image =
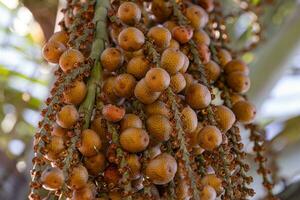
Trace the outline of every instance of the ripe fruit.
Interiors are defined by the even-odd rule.
[[[122,131],[126,129],[131,127],[136,128],[142,128],[142,124],[143,125],[141,120],[138,115],[132,114],[126,114],[122,120],[120,124],[120,127]]]
[[[51,167],[44,170],[41,175],[41,183],[44,185],[42,186],[48,190],[57,190],[61,188],[64,183],[65,179],[62,170],[56,167]]]
[[[138,29],[134,27],[129,27],[124,29],[120,32],[120,33],[118,37],[118,42],[121,48],[127,51],[135,51],[140,49],[143,45],[145,41],[145,38],[143,33]]]
[[[188,89],[193,83],[197,83],[196,82],[192,75],[188,73],[184,73],[186,74],[183,74],[186,82],[186,86],[184,90],[185,91],[187,91],[187,87]]]
[[[185,179],[180,179],[178,184],[176,188],[176,194],[178,199],[182,200],[191,199],[191,195],[189,190],[190,190],[189,182]]]
[[[215,126],[214,126],[208,125],[210,126],[205,126],[199,133],[199,145],[204,149],[210,151],[214,150],[216,148],[221,145],[222,141],[222,134],[219,129]]]
[[[78,105],[79,104],[83,101],[85,97],[87,92],[87,88],[84,82],[82,81],[76,81],[72,87],[70,88],[69,88],[63,92],[64,102],[70,104]]]
[[[193,38],[193,39],[196,43],[197,44],[204,44],[208,46],[210,43],[210,38],[206,32],[204,30],[200,29],[201,30],[194,31]]]
[[[49,62],[54,63],[58,63],[61,55],[62,55],[65,50],[66,52],[66,48],[62,43],[55,41],[48,41],[44,46],[42,50],[43,57]]]
[[[184,73],[187,71],[190,63],[189,58],[184,54],[183,53],[185,60],[184,65],[183,66],[180,70],[179,72]]]
[[[213,83],[219,78],[221,71],[220,66],[215,62],[211,60],[211,61],[207,62],[209,63],[204,64],[204,66],[206,77],[209,83]]]
[[[254,119],[256,114],[256,110],[254,105],[247,101],[239,101],[233,105],[232,110],[234,113],[237,119],[241,122],[246,124],[251,123]]]
[[[230,99],[232,106],[236,103],[240,101],[244,101],[246,99],[244,97],[239,94],[234,93],[230,93]]]
[[[170,32],[167,28],[160,26],[155,26],[151,28],[150,29],[148,33],[147,32],[147,37],[151,39],[158,48],[162,48],[163,49],[169,46],[170,45],[170,41],[172,37],[171,33]]]
[[[149,143],[149,137],[146,131],[140,128],[129,128],[121,132],[120,139],[120,143],[123,149],[129,152],[134,153],[140,152],[145,150],[147,147]]]
[[[179,42],[179,43],[183,44],[189,42],[190,40],[193,36],[193,31],[191,27],[179,26],[177,26],[172,29],[172,34],[173,38]]]
[[[226,81],[229,87],[235,92],[243,94],[247,92],[250,88],[250,78],[242,72],[236,71],[231,73],[226,77]]]
[[[207,87],[201,84],[197,83],[193,83],[187,88],[186,93],[186,102],[194,109],[202,109],[206,107],[210,104],[211,100],[211,96],[210,92]]]
[[[177,170],[177,163],[175,159],[170,155],[166,153],[162,153],[149,162],[147,166],[146,167],[146,175],[154,184],[161,185],[166,184],[171,181],[174,177]]]
[[[173,29],[174,28],[178,25],[177,24],[175,21],[167,20],[169,21],[165,21],[163,24],[163,26],[169,30],[171,33]]]
[[[168,118],[170,114],[170,111],[164,102],[160,101],[155,101],[155,102],[151,104],[145,105],[145,111],[148,116],[157,114],[162,115]]]
[[[158,21],[163,21],[167,19],[172,13],[173,9],[172,8],[172,4],[171,6],[170,2],[162,0],[153,0],[151,10]]]
[[[219,127],[222,131],[222,132],[226,132],[231,128],[234,123],[236,119],[234,114],[228,107],[221,105],[215,107],[214,113],[216,121],[217,122]]]
[[[137,84],[134,91],[135,97],[140,101],[145,104],[150,104],[157,100],[159,97],[161,93],[159,92],[154,92],[152,91],[148,88],[144,78],[137,83]]]
[[[94,196],[95,196],[91,188],[92,187],[86,186],[80,189],[76,190],[73,191],[71,200],[91,200],[95,198]]]
[[[142,55],[143,56],[136,56],[134,57],[128,62],[127,67],[127,73],[132,74],[135,78],[139,79],[143,78],[146,74],[150,67],[150,63],[149,60]]]
[[[79,51],[75,49],[68,49],[62,54],[59,60],[59,64],[61,68],[64,72],[68,72],[67,71],[75,68],[76,67],[78,63],[80,63],[84,62],[85,59],[82,53]]]
[[[124,73],[126,74],[121,74],[116,77],[113,90],[116,95],[120,97],[126,97],[128,98],[132,96],[133,94],[136,83],[135,77],[130,74]]]
[[[57,31],[59,32],[55,32],[50,38],[49,41],[54,41],[62,43],[66,48],[67,46],[67,42],[68,44],[69,37],[66,31]]]
[[[139,157],[135,154],[130,154],[126,159],[129,169],[130,179],[135,180],[139,178],[140,178],[141,174],[141,166],[142,168],[140,161],[139,162]]]
[[[219,62],[221,66],[225,66],[228,62],[232,60],[231,54],[225,49],[219,49],[217,52],[217,56],[219,60]]]
[[[104,94],[104,95],[108,101],[108,102],[113,103],[117,103],[121,101],[121,98],[116,95],[114,91],[114,87],[116,79],[116,77],[114,76],[112,76],[108,78],[104,81],[103,85],[102,90]]]
[[[196,44],[196,45],[198,52],[200,58],[203,64],[204,64],[208,63],[211,59],[210,56],[211,58],[211,54],[209,49],[208,46],[202,43],[198,43],[200,44]]]
[[[119,172],[117,167],[115,165],[111,165],[107,167],[104,172],[104,179],[107,184],[111,184],[115,185],[118,184],[118,183],[121,178],[121,176]],[[112,197],[111,199],[113,199]]]
[[[67,130],[61,127],[56,124],[53,126],[53,129],[51,133],[51,136],[57,136],[62,137],[66,136],[67,132]]]
[[[170,75],[164,69],[160,68],[151,68],[147,73],[145,77],[145,82],[148,88],[153,92],[161,92],[163,91],[169,86],[170,82]]]
[[[182,116],[182,122],[184,129],[185,132],[192,132],[196,130],[198,122],[197,115],[193,109],[192,109],[188,106],[189,107],[185,107],[181,112]]]
[[[161,67],[165,69],[168,73],[173,74],[174,74],[177,72],[184,66],[185,60],[184,54],[180,51],[172,48],[168,48],[162,53],[161,60]]]
[[[219,194],[223,192],[222,180],[219,178],[214,174],[209,174],[207,175],[201,179],[201,184],[204,185],[208,185],[214,188],[215,191]]]
[[[202,129],[203,128],[203,124],[200,122],[197,123],[197,128],[192,132],[189,133],[189,144],[193,147],[198,147],[199,145],[199,133]]]
[[[249,69],[248,67],[243,61],[239,60],[232,60],[226,64],[224,68],[225,73],[228,74],[235,72],[241,72],[246,75],[250,74],[249,73]]]
[[[77,190],[86,186],[88,179],[88,173],[87,169],[83,166],[81,165],[77,165],[79,166],[74,167],[71,171],[69,175],[69,182],[68,186],[72,189],[73,189]]]
[[[208,12],[209,12],[213,11],[214,7],[214,0],[197,0],[196,2],[203,8]]]
[[[170,135],[172,131],[172,127],[170,122],[167,117],[157,114],[156,115],[152,115],[147,119],[146,124],[147,129],[149,133],[153,138],[154,136],[154,140],[159,142],[166,141],[170,138]]]
[[[151,159],[152,159],[161,154],[161,148],[160,150],[161,144],[158,144],[158,145],[151,147],[148,151],[150,160]]]
[[[117,122],[119,121],[124,117],[125,113],[125,109],[123,108],[118,107],[111,104],[107,104],[109,105],[105,105],[102,110],[102,114],[105,119],[112,122]]]
[[[82,131],[81,136],[81,143],[79,148],[77,149],[85,156],[92,156],[96,155],[99,150],[100,150],[102,146],[102,142],[98,134],[94,131],[90,129],[85,129],[87,130]]]
[[[207,24],[208,20],[208,16],[206,12],[199,6],[193,5],[189,7],[186,10],[185,14],[187,18],[188,19],[195,30],[198,30],[202,28]]]
[[[186,86],[186,81],[182,73],[178,72],[176,74],[171,76],[170,85],[170,86],[172,89],[174,93],[180,93]]]
[[[200,196],[201,200],[215,200],[217,195],[216,196],[216,191],[213,189],[214,188],[208,185],[204,186],[204,187],[200,193]]]
[[[48,151],[55,154],[59,154],[60,153],[65,149],[63,137],[59,136],[52,136],[50,137],[50,141],[46,146]]]
[[[101,172],[103,172],[105,168],[105,157],[103,153],[97,153],[97,154],[91,157],[84,157],[84,164],[86,168],[91,175],[96,176]]]
[[[79,117],[79,115],[76,108],[72,105],[66,105],[61,108],[61,110],[57,113],[56,118],[56,123],[62,127],[63,128],[71,128],[77,121]]]
[[[117,70],[123,64],[124,58],[122,54],[121,50],[120,50],[116,48],[110,47],[111,48],[106,48],[102,53],[100,58],[103,68],[111,72]]]
[[[134,3],[130,2],[123,2],[120,6],[117,13],[117,17],[124,23],[129,25],[133,25],[139,22],[141,18],[141,11],[139,7]]]

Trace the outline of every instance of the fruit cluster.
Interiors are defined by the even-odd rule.
[[[255,108],[243,95],[250,88],[249,69],[242,60],[232,58],[229,51],[214,44],[208,28],[214,8],[214,0],[182,1],[166,1],[162,0],[144,1],[120,1],[116,0],[80,1],[68,1],[65,17],[62,23],[63,30],[54,34],[43,48],[43,56],[49,62],[59,64],[58,79],[52,92],[53,97],[47,100],[48,108],[43,111],[44,118],[40,125],[40,131],[36,134],[34,163],[31,199],[67,199],[77,200],[110,199],[193,199],[212,200],[219,196],[225,199],[245,199],[254,192],[243,184],[250,184],[251,178],[237,170],[248,168],[242,161],[242,151],[237,124],[250,124],[255,116]],[[222,92],[221,101],[217,101],[218,90]]]

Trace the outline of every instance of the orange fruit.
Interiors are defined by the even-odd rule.
[[[236,119],[234,113],[228,107],[221,105],[217,106],[216,105],[214,112],[215,118],[217,122],[219,127],[222,131],[222,132],[226,132],[231,128],[234,123]]]
[[[197,115],[194,110],[187,106],[181,112],[182,117],[182,121],[183,127],[185,132],[192,132],[196,130],[198,122]]]
[[[104,81],[102,88],[102,92],[103,90],[104,95],[110,104],[111,103],[115,103],[116,104],[120,102],[123,99],[119,97],[115,94],[114,89],[114,87],[116,79],[116,77],[114,76],[112,76],[108,78]]]
[[[224,189],[222,184],[222,180],[219,178],[214,174],[208,174],[204,176],[201,180],[202,185],[208,185],[214,188],[215,191],[219,194],[221,194],[222,193]]]
[[[114,185],[118,184],[121,178],[121,174],[120,174],[118,169],[115,165],[111,165],[107,167],[104,172],[104,180],[107,184],[111,184]],[[113,198],[117,199],[118,198],[112,197],[109,195],[110,197],[110,199],[115,199]]]
[[[87,130],[83,130],[81,134],[81,143],[79,148],[77,149],[85,156],[92,156],[96,155],[99,150],[100,150],[102,146],[102,142],[101,139],[98,134],[94,131],[90,129],[85,129]]]
[[[185,61],[183,66],[180,70],[179,72],[183,73],[187,73],[186,72],[188,69],[190,62],[188,57],[184,54],[183,53],[185,60]]]
[[[211,61],[207,62],[209,63],[204,64],[204,66],[206,77],[209,83],[214,83],[219,77],[221,73],[221,69],[219,65],[215,62],[211,60]]]
[[[49,41],[53,41],[60,42],[66,47],[69,45],[67,45],[68,43],[69,37],[67,32],[62,30],[62,31],[55,32],[50,38]]]
[[[211,100],[211,96],[210,92],[207,87],[199,83],[193,83],[187,88],[186,93],[186,102],[194,109],[202,109],[206,107],[210,104]]]
[[[208,185],[205,185],[207,186],[203,186],[205,187],[201,190],[200,195],[201,200],[215,200],[217,195],[216,196],[216,192],[213,187],[212,187]]]
[[[118,42],[121,48],[127,51],[135,51],[140,49],[143,45],[145,41],[145,38],[143,33],[138,29],[134,27],[129,27],[124,29],[120,32],[120,33],[118,37]]]
[[[63,128],[70,128],[76,123],[79,118],[79,115],[77,109],[72,105],[66,105],[61,108],[61,110],[57,113],[56,118],[56,123],[62,127]]]
[[[158,142],[167,141],[170,137],[170,135],[172,131],[172,126],[170,122],[167,117],[164,117],[166,116],[155,114],[157,115],[152,115],[147,119],[146,124],[147,130],[152,137],[154,137],[155,141],[160,141]]]
[[[147,34],[147,37],[151,39],[158,48],[162,48],[163,49],[169,46],[170,45],[170,41],[172,37],[171,33],[170,32],[167,28],[160,26],[155,26],[151,28],[150,29]]]
[[[157,100],[159,97],[161,93],[159,92],[154,92],[149,89],[146,83],[144,78],[143,77],[137,84],[134,91],[135,97],[144,104],[150,104]]]
[[[67,135],[67,130],[61,127],[56,124],[53,126],[53,128],[51,134],[51,136],[55,136],[64,137]]]
[[[120,6],[117,13],[117,17],[124,23],[129,25],[133,25],[139,22],[141,18],[141,11],[137,4],[136,4],[132,2],[123,2]]]
[[[146,74],[150,67],[150,63],[149,60],[142,55],[143,56],[136,56],[134,57],[128,62],[127,67],[127,73],[132,74],[135,78],[139,79],[143,78]]]
[[[70,88],[66,89],[63,93],[64,101],[65,103],[77,105],[81,103],[85,98],[87,92],[87,88],[85,83],[82,81],[76,81]]]
[[[130,155],[126,158],[127,164],[129,168],[130,179],[133,180],[139,179],[141,175],[141,170],[142,166],[139,160],[139,157],[135,154],[128,154]]]
[[[195,5],[189,6],[186,10],[185,14],[187,18],[190,22],[191,26],[196,30],[198,30],[202,28],[207,24],[208,20],[208,16],[204,9],[199,6]]]
[[[57,154],[61,153],[65,148],[64,141],[63,137],[59,136],[52,136],[50,137],[50,141],[46,146],[47,150],[52,153]]]
[[[153,0],[152,3],[151,10],[155,17],[158,21],[163,21],[167,19],[172,13],[173,10],[172,7],[171,3],[167,1],[161,0]]]
[[[243,94],[247,92],[250,88],[250,78],[242,72],[238,71],[234,72],[233,72],[226,76],[226,81],[229,87],[235,92]]]
[[[106,48],[102,53],[100,58],[103,68],[111,72],[116,70],[123,65],[124,58],[122,54],[121,50],[120,50],[116,48],[110,47],[111,48]]]
[[[236,103],[240,101],[244,101],[246,99],[244,97],[239,94],[235,93],[230,93],[230,99],[232,106]]]
[[[89,157],[84,157],[84,165],[88,171],[91,175],[95,176],[99,175],[99,173],[103,172],[105,168],[105,162],[106,164],[105,155],[102,153],[97,153],[96,155]]]
[[[204,44],[208,46],[209,46],[211,40],[210,39],[210,38],[206,32],[202,29],[196,31],[194,31],[193,38],[193,39],[196,43],[197,44]]]
[[[123,149],[129,152],[134,153],[140,152],[145,150],[147,147],[149,143],[149,136],[146,131],[140,128],[128,128],[122,132],[120,136],[120,143]]]
[[[72,189],[75,190],[73,189],[77,190],[86,186],[87,185],[88,177],[88,173],[87,169],[83,166],[81,165],[79,165],[71,169],[71,171],[69,175],[69,182],[68,186]]]
[[[186,60],[185,59],[184,55],[181,51],[171,48],[169,48],[163,51],[161,58],[161,67],[165,69],[168,73],[173,74],[174,74],[180,70],[184,65]]]
[[[203,128],[201,130],[198,137],[200,146],[204,149],[210,151],[214,150],[216,148],[221,145],[222,141],[222,134],[219,129],[215,126],[214,126],[208,125],[210,126],[206,126]]]
[[[123,118],[125,114],[125,109],[120,107],[115,106],[111,104],[107,104],[109,105],[105,105],[102,110],[102,114],[105,119],[112,122],[117,122],[123,119]]]
[[[256,114],[256,110],[254,105],[247,101],[239,101],[233,105],[232,110],[234,113],[237,119],[238,120],[243,123],[247,124],[252,122],[254,119]]]
[[[85,59],[82,53],[79,51],[75,49],[68,49],[62,54],[59,60],[59,64],[61,69],[65,72],[66,72],[73,69],[80,63],[84,62]]]
[[[136,85],[136,81],[134,77],[130,74],[124,73],[125,74],[121,74],[116,77],[113,90],[116,95],[120,97],[126,97],[128,98],[132,96],[134,92],[134,89]]]
[[[140,117],[134,114],[126,114],[122,120],[121,119],[120,127],[122,131],[126,129],[131,127],[136,128],[142,128],[142,124],[143,125],[141,120]]]
[[[48,41],[44,46],[42,50],[43,58],[49,62],[54,63],[58,63],[61,56],[66,50],[66,48],[63,44],[63,43],[56,41]]]
[[[217,56],[219,60],[220,65],[223,67],[229,62],[233,59],[232,58],[230,52],[225,49],[219,49],[217,52]]]
[[[235,72],[241,72],[246,75],[250,74],[249,73],[249,69],[247,65],[243,61],[239,60],[232,60],[230,61],[225,65],[224,70],[226,74],[229,74]]]
[[[183,44],[189,42],[193,36],[193,31],[191,27],[179,26],[177,26],[172,29],[172,34],[173,38],[179,42],[179,43]]]
[[[197,0],[196,2],[203,8],[208,12],[209,12],[213,11],[214,7],[214,0]]]
[[[71,200],[91,200],[95,198],[95,196],[92,190],[89,186],[86,186],[80,189],[76,190],[73,191]]]
[[[173,29],[173,28],[177,26],[177,23],[175,21],[167,20],[169,21],[165,21],[163,24],[163,26],[169,30],[171,33]]]
[[[172,89],[174,93],[179,93],[184,90],[184,89],[186,86],[186,81],[183,74],[179,72],[175,73],[177,74],[171,76],[170,85],[170,86]]]
[[[167,71],[161,68],[151,68],[146,74],[145,79],[144,79],[147,86],[152,92],[161,92],[163,91],[169,86],[170,82],[170,76],[167,72]]]
[[[44,185],[42,186],[48,190],[56,190],[60,189],[63,185],[65,180],[62,170],[56,167],[51,167],[44,170],[41,175],[41,179],[40,179],[42,184]]]
[[[172,39],[170,41],[170,45],[166,48],[172,48],[176,50],[179,50],[180,46],[180,45],[176,40]]]
[[[145,111],[148,116],[157,114],[162,115],[168,118],[169,118],[170,114],[170,110],[169,109],[164,102],[158,100],[153,103],[146,105],[145,106]]]

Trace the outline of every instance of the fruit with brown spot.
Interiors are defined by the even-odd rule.
[[[151,39],[157,47],[163,49],[169,46],[170,45],[170,41],[172,37],[172,36],[170,32],[167,28],[160,26],[155,26],[151,28],[150,29],[147,34],[147,37]]]
[[[70,128],[76,123],[79,118],[79,115],[77,109],[72,105],[66,105],[61,108],[61,110],[57,113],[56,118],[56,123],[63,128]]]
[[[64,102],[68,104],[72,104],[77,105],[81,103],[84,99],[86,95],[87,91],[87,89],[86,84],[82,81],[76,81],[72,86],[63,92],[63,94]]]
[[[133,25],[139,22],[141,18],[141,11],[137,4],[136,4],[132,2],[123,2],[119,7],[118,9],[117,16],[122,22],[129,25]]]
[[[133,153],[137,153],[145,150],[147,147],[149,143],[149,137],[148,133],[144,130],[140,128],[128,128],[122,132],[120,136],[120,143],[122,148],[127,151]]]
[[[73,69],[77,67],[79,63],[83,63],[85,59],[82,53],[79,51],[75,49],[68,49],[60,56],[59,63],[61,69],[65,72],[66,72]]]
[[[143,33],[138,29],[134,27],[130,27],[123,29],[120,33],[118,37],[118,43],[122,49],[126,50],[127,51],[134,51],[138,50],[142,47],[145,42],[145,37]]]
[[[42,53],[45,60],[52,63],[58,63],[61,56],[66,50],[66,48],[63,44],[63,43],[56,41],[48,41],[44,46],[42,50]]]
[[[153,92],[161,92],[163,91],[169,86],[170,82],[170,76],[167,72],[167,71],[161,68],[151,68],[146,74],[145,78],[145,82],[148,88]]]
[[[124,97],[128,98],[132,96],[134,92],[134,89],[136,85],[136,81],[133,75],[125,73],[123,74],[121,74],[116,77],[113,90],[116,95],[120,97]]]
[[[51,167],[44,170],[41,175],[41,179],[40,179],[42,184],[44,185],[42,186],[48,190],[56,190],[61,189],[62,185],[63,186],[65,179],[62,170],[56,167]]]
[[[120,49],[115,48],[113,47],[109,47],[111,48],[106,48],[102,53],[100,58],[103,68],[111,72],[116,70],[122,66],[124,59],[123,55]]]
[[[117,122],[123,119],[123,118],[125,114],[125,109],[111,104],[108,104],[104,106],[102,110],[102,114],[105,119],[112,122]]]

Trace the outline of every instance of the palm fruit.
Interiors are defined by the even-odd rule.
[[[203,127],[203,125],[200,121],[199,123],[198,121],[196,129],[192,132],[190,132],[188,136],[189,136],[189,145],[193,146],[191,147],[195,147],[199,146],[199,134]]]
[[[100,58],[103,68],[111,72],[117,70],[123,64],[124,58],[122,53],[120,49],[115,48],[111,47],[112,48],[108,48],[103,51]]]
[[[127,128],[127,129],[121,132],[120,139],[120,143],[123,149],[129,152],[134,153],[140,152],[145,150],[147,147],[149,143],[149,136],[146,131],[140,128]]]
[[[211,59],[210,56],[211,58],[211,54],[207,45],[202,43],[200,43],[196,44],[196,45],[198,52],[200,58],[203,64],[204,64],[208,63]]]
[[[89,186],[86,186],[80,189],[76,190],[73,191],[71,200],[90,200],[95,198],[95,196],[92,190]]]
[[[68,186],[72,189],[73,189],[77,190],[86,186],[88,181],[88,173],[87,169],[83,166],[82,165],[78,165],[78,166],[73,167],[69,175]]]
[[[193,38],[193,39],[196,43],[197,44],[204,44],[208,46],[209,44],[210,46],[210,38],[206,32],[204,30],[200,29],[201,30],[194,31]]]
[[[62,170],[56,167],[51,167],[44,170],[41,175],[41,183],[44,185],[42,186],[48,190],[59,190],[63,186],[65,179]]]
[[[198,109],[202,109],[206,107],[210,104],[211,100],[211,96],[210,92],[207,87],[201,84],[197,83],[193,83],[187,88],[186,93],[186,101],[191,107],[192,108],[197,110]]]
[[[139,116],[138,116],[134,114],[126,114],[120,123],[120,125],[121,131],[125,130],[125,129],[133,127],[134,128],[142,128],[142,122]]]
[[[211,61],[207,62],[209,63],[204,64],[204,66],[206,77],[209,83],[213,83],[219,78],[221,71],[220,66],[215,62],[211,60]]]
[[[215,107],[214,114],[216,121],[217,122],[219,127],[222,132],[226,132],[231,128],[234,123],[236,119],[234,114],[228,107],[221,105]]]
[[[222,184],[222,180],[219,178],[214,174],[208,174],[201,179],[201,184],[204,185],[208,185],[214,188],[214,190],[218,193],[216,194],[220,194],[222,193],[224,189]]]
[[[176,40],[172,39],[171,38],[170,45],[166,48],[172,48],[176,50],[179,50],[180,46],[180,45]]]
[[[134,57],[128,62],[127,67],[127,73],[132,74],[135,78],[139,79],[143,78],[146,74],[150,67],[150,63],[149,60],[142,55],[143,56],[136,56]]]
[[[163,26],[169,30],[171,33],[173,29],[174,28],[178,25],[177,24],[175,21],[167,20],[169,21],[165,21],[163,24]]]
[[[208,20],[208,16],[206,12],[200,6],[194,5],[190,5],[186,10],[185,14],[187,18],[190,22],[191,26],[196,30],[198,30],[202,28],[207,24]]]
[[[216,192],[213,187],[212,187],[208,185],[204,186],[200,193],[200,196],[201,200],[215,200],[217,195],[216,196]]]
[[[106,183],[116,185],[120,180],[121,175],[120,174],[117,167],[114,165],[110,165],[105,169],[104,174],[104,180]]]
[[[190,64],[189,58],[184,54],[183,53],[185,60],[183,67],[179,70],[181,71],[178,72],[182,73],[186,73]]]
[[[84,165],[88,171],[90,175],[96,176],[100,173],[104,171],[105,167],[105,163],[106,163],[105,159],[105,155],[104,154],[99,152],[95,155],[90,157],[84,157]]]
[[[219,129],[215,126],[213,126],[209,125],[202,128],[202,129],[199,133],[198,140],[199,138],[199,145],[204,149],[210,151],[214,150],[216,148],[221,145],[222,141],[222,134]]]
[[[160,26],[155,26],[151,28],[150,29],[147,34],[147,37],[153,40],[154,44],[158,47],[162,49],[163,49],[169,46],[170,45],[170,41],[172,37],[171,33],[170,32],[167,28]]]
[[[56,41],[48,41],[44,46],[42,50],[43,57],[49,62],[54,63],[58,63],[61,56],[66,50],[66,48],[63,44],[63,43]]]
[[[170,88],[171,87],[173,92],[177,93],[181,93],[179,92],[183,91],[186,86],[186,82],[185,78],[183,74],[179,72],[175,73],[177,74],[171,76],[170,84]]]
[[[170,111],[166,104],[163,102],[158,100],[153,103],[146,105],[145,106],[145,111],[148,116],[157,114],[162,115],[168,118],[170,115]]]
[[[129,25],[133,25],[139,22],[141,18],[141,11],[139,7],[135,3],[131,2],[123,2],[119,7],[117,14],[117,17],[124,23]]]
[[[224,71],[226,74],[230,74],[234,72],[241,72],[246,75],[250,74],[249,73],[249,69],[248,67],[243,61],[239,60],[232,60],[228,62],[224,67]]]
[[[52,153],[54,154],[58,154],[62,152],[65,148],[64,141],[63,137],[59,136],[52,136],[50,137],[50,141],[46,146],[47,150]]]
[[[163,21],[167,19],[172,13],[172,4],[171,6],[170,2],[162,0],[153,0],[151,10],[155,17],[158,21]]]
[[[237,119],[238,120],[243,123],[247,124],[252,122],[254,119],[256,114],[256,110],[254,105],[247,101],[239,101],[233,105],[232,110],[234,113]]]
[[[53,128],[51,132],[51,136],[55,136],[64,137],[67,135],[67,130],[63,128],[56,124],[53,126]]]
[[[225,49],[219,49],[217,52],[217,56],[220,64],[222,67],[226,66],[226,64],[232,60],[231,54]]]
[[[193,36],[193,31],[191,27],[179,26],[177,26],[172,29],[172,34],[173,38],[179,42],[179,43],[183,44],[189,42]]]
[[[151,68],[147,73],[144,80],[145,80],[146,86],[153,92],[161,92],[163,91],[169,86],[170,82],[170,75],[164,69],[160,68]]]
[[[62,43],[66,48],[68,46],[67,42],[68,44],[69,37],[66,31],[57,31],[59,32],[55,32],[50,38],[49,41],[54,41]]]
[[[102,142],[98,134],[94,131],[90,129],[85,129],[87,130],[82,131],[81,136],[81,143],[78,149],[84,156],[92,156],[96,155],[99,150],[100,150],[102,146]]]
[[[59,60],[59,64],[61,69],[65,72],[66,72],[75,68],[80,63],[84,62],[85,59],[82,53],[79,51],[75,49],[68,49],[62,54]]]
[[[113,90],[116,95],[120,97],[126,97],[128,98],[132,96],[134,91],[134,89],[136,85],[136,81],[134,77],[130,74],[124,73],[125,74],[121,74],[116,77],[114,86]]]
[[[123,119],[123,118],[125,114],[125,109],[120,107],[115,106],[110,104],[106,105],[105,105],[102,110],[102,114],[105,119],[112,122],[117,122]]]
[[[233,105],[238,102],[240,101],[244,101],[246,99],[244,97],[239,94],[235,93],[230,93],[230,100],[232,105]]]
[[[135,51],[140,49],[143,45],[145,41],[145,38],[143,33],[138,29],[134,27],[130,27],[123,29],[120,33],[118,37],[118,43],[122,49],[123,49],[126,51]]]
[[[72,87],[67,89],[63,93],[64,102],[68,104],[72,104],[77,105],[81,103],[84,99],[86,95],[87,91],[87,89],[86,84],[82,81],[76,81]]]
[[[192,132],[196,130],[198,122],[196,113],[195,112],[195,111],[188,106],[181,111],[182,118],[182,122],[183,126],[185,132]]]
[[[61,108],[61,110],[57,113],[56,118],[56,123],[63,128],[70,128],[76,123],[79,118],[79,115],[77,109],[72,105],[66,105]]]
[[[231,89],[235,92],[243,94],[247,92],[250,88],[250,78],[242,72],[238,71],[234,72],[233,72],[226,76],[226,82]]]
[[[153,159],[147,164],[146,169],[146,175],[154,184],[161,185],[169,183],[174,177],[177,170],[177,163],[175,159],[170,155],[166,153],[162,153]]]
[[[160,142],[167,141],[170,137],[170,135],[172,131],[172,127],[170,122],[167,117],[166,117],[162,115],[156,114],[148,117],[146,123],[147,130],[151,136],[155,139],[156,143],[157,141]]]
[[[173,74],[174,74],[180,70],[184,65],[185,63],[185,59],[184,54],[180,51],[172,48],[168,48],[162,53],[161,60],[161,67],[165,69],[168,73]]]
[[[120,102],[123,99],[119,97],[115,94],[114,89],[114,87],[116,79],[116,77],[114,76],[112,76],[108,78],[104,81],[102,88],[102,90],[106,99],[109,103],[114,103],[116,104]]]
[[[130,179],[135,180],[140,178],[141,174],[141,166],[142,168],[140,161],[139,162],[139,157],[135,154],[130,154],[126,159],[129,169]]]
[[[137,83],[137,84],[134,91],[135,97],[140,101],[145,104],[150,104],[157,100],[159,97],[161,93],[159,92],[154,92],[152,91],[148,88],[144,78]]]
[[[198,5],[199,5],[203,8],[208,12],[209,12],[213,11],[214,7],[214,0],[198,0],[196,1]]]

